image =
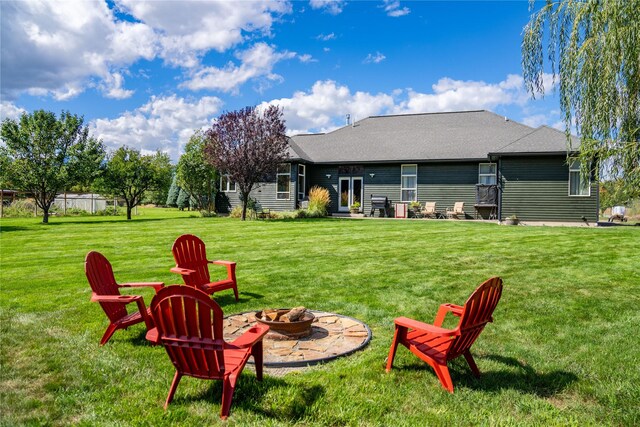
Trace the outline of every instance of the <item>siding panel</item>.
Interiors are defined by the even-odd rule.
[[[502,187],[502,219],[512,215],[517,215],[521,220],[540,221],[582,221],[583,215],[590,221],[597,221],[597,197],[598,187],[597,183],[592,183],[590,196],[568,196],[568,183],[569,175],[565,157],[561,156],[544,157],[543,156],[522,158],[502,158],[500,168],[500,176]]]

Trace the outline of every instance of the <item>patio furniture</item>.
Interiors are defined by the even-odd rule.
[[[120,295],[120,288],[141,287],[152,287],[156,292],[165,285],[161,282],[127,283],[118,284],[115,279],[111,264],[100,252],[90,251],[85,258],[85,273],[92,290],[91,302],[98,302],[107,316],[110,322],[101,340],[100,345],[106,344],[117,329],[125,329],[130,326],[144,321],[148,329],[153,327],[148,310],[145,306],[142,296],[136,295]],[[129,314],[125,305],[133,302],[137,303],[138,310]]]
[[[443,387],[453,394],[453,385],[447,365],[448,361],[463,355],[475,376],[479,376],[480,372],[469,350],[488,322],[493,322],[492,314],[501,297],[502,289],[502,280],[498,277],[493,277],[481,284],[471,295],[463,306],[448,304],[441,305],[433,325],[424,323],[404,317],[395,318],[395,333],[389,353],[386,369],[387,373],[391,370],[398,345],[401,344],[432,367]],[[457,326],[452,329],[441,328],[447,312],[460,318]]]
[[[261,204],[257,201],[256,201],[254,205],[255,214],[257,219],[266,219],[270,218],[271,212],[270,214],[270,209],[266,208],[263,208]]]
[[[405,203],[395,203],[394,206],[394,217],[397,218],[407,218],[408,216],[407,204]]]
[[[608,222],[613,222],[614,220],[618,220],[622,222],[626,222],[628,220],[625,216],[626,211],[626,207],[624,206],[614,206],[613,208],[612,206],[611,216],[609,217]]]
[[[498,197],[498,186],[494,184],[476,184],[476,200],[474,206],[476,220],[479,216],[482,218],[486,218],[490,220],[497,219]]]
[[[464,206],[464,202],[457,202],[453,205],[455,206],[451,209],[447,208],[446,213],[446,217],[450,219],[453,218],[460,219],[460,217],[465,218]]]
[[[377,209],[380,217],[390,217],[390,202],[386,196],[380,196],[371,194],[371,209],[370,216],[373,217]]]
[[[196,288],[210,295],[216,292],[228,289],[233,289],[236,301],[239,299],[238,294],[236,276],[235,272],[236,268],[236,262],[219,260],[213,261],[208,260],[206,254],[206,248],[204,242],[196,236],[189,234],[185,234],[176,239],[172,247],[172,252],[177,265],[169,271],[182,275],[185,285]],[[220,265],[226,267],[227,275],[225,279],[217,281],[212,281],[209,272],[208,264]]]
[[[425,202],[424,208],[423,208],[422,212],[422,216],[428,218],[436,218],[437,216],[436,206],[436,202]]]
[[[147,338],[154,343],[163,345],[176,370],[164,407],[165,411],[173,398],[181,378],[185,375],[203,379],[223,380],[222,400],[220,416],[223,420],[228,417],[237,381],[249,357],[253,356],[255,364],[256,377],[261,382],[263,371],[263,351],[262,340],[270,328],[265,325],[257,325],[252,327],[232,342],[226,342],[223,338],[223,313],[219,305],[200,290],[185,286],[169,286],[158,292],[151,301],[151,314],[156,327],[147,333]]]

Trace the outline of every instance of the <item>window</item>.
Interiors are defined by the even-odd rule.
[[[484,184],[495,185],[497,182],[496,167],[496,163],[479,163],[479,173],[478,184]]]
[[[572,161],[569,166],[569,196],[590,196],[590,182],[582,178],[580,169],[580,165],[579,161]]]
[[[225,192],[236,192],[236,183],[231,181],[229,178],[229,176],[225,174],[220,177],[220,191]]]
[[[305,165],[300,164],[299,166],[298,164],[298,199],[301,200],[305,198],[306,194],[306,185],[305,174],[306,170]]]
[[[276,179],[277,185],[277,199],[283,200],[287,200],[290,198],[291,164],[287,163],[288,164],[282,164],[278,166]]]
[[[417,201],[417,171],[418,167],[414,164],[415,165],[401,165],[401,201],[406,202]]]

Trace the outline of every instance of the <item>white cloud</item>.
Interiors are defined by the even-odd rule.
[[[106,1],[67,1],[43,0],[26,2],[20,1],[12,2],[0,1],[2,84],[0,89],[3,99],[14,99],[24,92],[41,95],[49,95],[61,100],[76,96],[88,87],[95,86],[108,97],[121,99],[130,96],[134,91],[125,88],[124,71],[141,59],[150,60],[161,57],[167,64],[188,68],[198,68],[203,55],[212,50],[222,52],[244,41],[253,34],[270,35],[271,27],[278,17],[291,11],[290,3],[259,0],[232,2],[208,1],[157,1],[115,0],[112,6],[132,19],[120,20]]]
[[[409,89],[407,99],[399,104],[396,109],[397,112],[408,113],[470,110],[479,109],[492,109],[501,105],[525,105],[529,98],[524,88],[522,77],[517,75],[508,75],[504,81],[494,84],[481,81],[467,81],[455,80],[447,77],[439,79],[436,84],[432,85],[433,93],[421,93]]]
[[[282,77],[272,72],[273,66],[278,62],[282,60],[294,58],[297,53],[288,51],[276,52],[273,46],[261,42],[256,44],[247,50],[236,53],[236,57],[240,60],[241,64],[237,65],[230,62],[223,68],[213,67],[206,67],[194,72],[190,80],[185,82],[180,86],[195,90],[199,90],[206,89],[237,93],[239,86],[251,79],[262,77],[269,81],[281,81]]]
[[[335,33],[332,32],[332,33],[326,35],[322,33],[317,36],[316,37],[317,40],[326,41],[332,40],[336,38]]]
[[[393,17],[399,17],[404,16],[410,13],[410,9],[406,7],[400,7],[400,2],[397,0],[384,0],[384,6],[383,4],[384,9],[388,16]]]
[[[304,54],[298,56],[299,61],[303,63],[318,62],[318,60],[313,58],[312,55],[308,54]]]
[[[7,101],[2,101],[0,104],[0,121],[4,121],[6,119],[10,119],[17,120],[26,110],[20,107],[18,107],[12,103]]]
[[[388,112],[394,105],[394,99],[389,95],[380,93],[374,94],[359,91],[352,93],[348,87],[339,85],[335,81],[328,80],[326,81],[317,81],[309,92],[298,91],[290,98],[284,98],[262,103],[260,108],[270,105],[276,105],[283,108],[289,134],[306,133],[311,131],[318,132],[327,132],[343,125],[345,114],[351,114],[352,119],[358,120],[369,116]]]
[[[373,54],[369,53],[365,59],[364,58],[363,63],[379,63],[386,59],[386,56],[380,53],[381,52],[376,52],[376,54]]]
[[[203,97],[197,100],[188,100],[174,95],[164,97],[158,97],[154,96],[144,105],[131,112],[128,111],[114,119],[96,119],[89,124],[90,132],[96,137],[103,140],[106,146],[112,150],[124,145],[149,153],[159,150],[169,153],[173,160],[177,160],[184,145],[195,130],[210,126],[214,117],[218,116],[223,102],[218,97]]]
[[[310,4],[313,9],[323,9],[327,13],[334,15],[340,14],[343,10],[346,4],[345,0],[310,0]]]

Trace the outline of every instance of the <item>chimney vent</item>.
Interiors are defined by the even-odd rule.
[[[346,114],[345,119],[346,117],[346,126],[349,126],[350,124],[350,120],[351,116],[350,114]]]

